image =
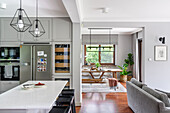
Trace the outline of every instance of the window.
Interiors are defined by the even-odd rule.
[[[84,53],[85,51],[84,55],[85,53],[85,58],[83,59],[85,59],[84,63],[86,64],[87,63],[95,63],[99,62],[99,63],[104,65],[104,64],[108,65],[106,64],[113,64],[111,65],[115,64],[115,46],[113,45],[90,45],[92,46],[88,45],[85,45],[84,48],[85,48]]]

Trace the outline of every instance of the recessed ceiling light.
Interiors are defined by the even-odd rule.
[[[6,9],[6,4],[4,3],[0,3],[0,8],[2,9]]]
[[[103,8],[102,11],[102,13],[108,13],[109,12],[109,8]]]

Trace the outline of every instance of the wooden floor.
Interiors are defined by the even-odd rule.
[[[122,93],[118,92],[120,93],[83,93],[82,96],[83,100],[82,101],[82,106],[80,107],[76,107],[76,113],[133,113],[131,109],[128,107],[127,100],[127,95],[126,93]],[[125,83],[121,83],[122,85],[126,87],[126,84]]]

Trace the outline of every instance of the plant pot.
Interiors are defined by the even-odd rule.
[[[132,76],[127,76],[127,81],[130,81],[132,78]]]
[[[120,81],[122,82],[126,82],[127,80],[127,75],[120,75]]]

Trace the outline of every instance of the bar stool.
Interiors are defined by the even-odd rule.
[[[56,102],[56,106],[58,104],[59,106],[59,104],[63,105],[67,103],[67,105],[69,105],[68,101],[71,100],[71,105],[70,103],[71,107],[72,113],[76,113],[75,104],[75,98],[74,93],[74,89],[63,89],[60,96],[59,97]],[[59,99],[60,98],[62,99]],[[65,98],[67,99],[64,99]]]
[[[71,113],[71,111],[70,106],[54,106],[50,111],[49,113]]]
[[[74,94],[75,90],[73,89],[63,89],[61,93],[61,95],[69,95],[74,96]]]

